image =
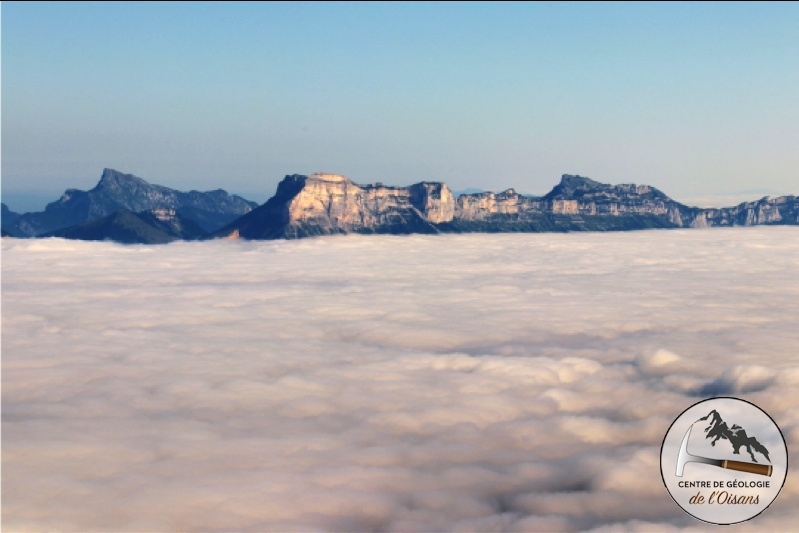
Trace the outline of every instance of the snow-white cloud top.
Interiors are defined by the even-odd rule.
[[[674,504],[662,484],[659,469],[660,443],[672,420],[685,408],[708,395],[736,395],[760,405],[780,424],[790,449],[799,443],[799,229],[772,227],[760,228],[569,234],[413,236],[351,236],[275,242],[218,241],[146,247],[64,241],[2,239],[3,523],[8,530],[121,531],[235,530],[440,531],[678,530],[703,527]],[[787,530],[799,522],[799,483],[790,476],[780,497],[761,516],[737,529]]]

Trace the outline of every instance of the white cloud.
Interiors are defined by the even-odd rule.
[[[733,393],[760,405],[781,424],[790,448],[799,444],[798,392],[799,370],[799,233],[794,227],[577,234],[336,237],[289,242],[232,242],[180,243],[150,247],[52,240],[2,240],[3,522],[9,530],[134,531],[218,530],[459,531],[691,530],[699,525],[672,502],[660,480],[658,456],[662,438],[674,417],[709,392]],[[799,484],[789,477],[782,495],[755,521],[731,529],[787,529],[799,520]]]

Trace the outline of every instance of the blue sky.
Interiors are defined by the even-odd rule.
[[[66,187],[91,188],[107,166],[174,188],[203,190],[221,187],[263,202],[286,173],[341,172],[358,182],[408,183],[440,179],[455,188],[515,189],[532,193],[546,192],[565,173],[576,173],[607,182],[649,183],[676,197],[762,189],[798,194],[799,186],[799,4],[401,4],[48,4],[2,3],[2,188],[6,200],[26,194],[56,198]]]

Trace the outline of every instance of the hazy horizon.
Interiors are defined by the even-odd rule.
[[[751,189],[722,193],[693,196],[686,196],[681,198],[670,195],[668,191],[662,190],[673,199],[686,205],[705,207],[725,207],[735,205],[744,202],[758,200],[764,196],[771,196],[794,195],[799,194],[799,189],[794,193],[759,187]],[[64,190],[52,194],[38,193],[12,192],[8,193],[3,191],[0,197],[10,210],[19,213],[43,211],[46,205],[59,199],[64,192]],[[274,190],[268,193],[248,191],[244,192],[227,190],[228,193],[235,194],[252,201],[262,204],[274,195]],[[548,189],[533,192],[520,190],[516,187],[505,187],[516,189],[520,194],[534,196],[542,196],[551,190],[561,180],[559,175]],[[128,174],[133,174],[155,185],[168,186],[163,183],[155,182],[133,172],[129,172],[119,169],[113,169]],[[99,173],[96,180],[83,188],[74,186],[68,187],[84,190],[91,190],[101,178]],[[466,187],[459,191],[484,191],[489,189]],[[369,182],[355,182],[362,185],[377,182],[382,180],[376,179]],[[650,183],[636,183],[640,185],[658,186]],[[500,192],[505,189],[495,189],[491,192]],[[198,189],[190,186],[182,190]],[[384,183],[388,185],[398,185],[391,183]],[[210,190],[222,187],[214,187]],[[87,180],[78,180],[84,182]]]

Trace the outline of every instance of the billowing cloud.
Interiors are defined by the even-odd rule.
[[[233,530],[430,531],[682,531],[703,528],[674,504],[662,484],[659,468],[660,442],[674,418],[688,406],[711,394],[733,394],[759,404],[781,425],[790,449],[799,445],[799,231],[794,227],[572,234],[332,237],[289,242],[206,242],[147,247],[65,241],[2,239],[2,426],[3,524],[8,530],[121,531]],[[782,494],[758,519],[730,529],[792,529],[799,519],[799,483],[789,476]]]

